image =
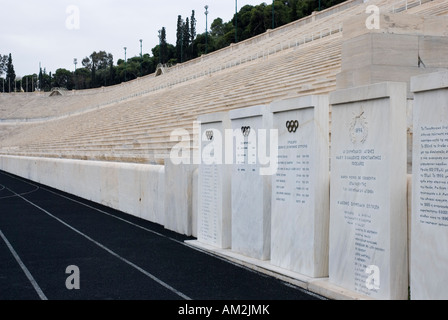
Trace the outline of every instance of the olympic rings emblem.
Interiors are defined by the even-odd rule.
[[[251,130],[250,126],[243,126],[242,128],[241,126],[241,130],[244,137],[248,137],[250,132],[250,128]]]
[[[206,133],[207,140],[211,141],[212,139],[213,141],[213,130],[207,130]]]
[[[286,127],[289,133],[295,133],[299,127],[299,122],[296,120],[292,120],[290,121],[286,121]]]

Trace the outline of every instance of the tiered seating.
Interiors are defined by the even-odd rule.
[[[406,11],[419,6],[426,2],[430,1],[432,0],[395,0],[397,1],[393,1],[389,7],[392,13],[398,13]]]
[[[174,87],[92,112],[57,120],[49,121],[39,124],[30,124],[19,134],[9,138],[3,145],[26,145],[24,152],[28,155],[52,156],[161,163],[173,144],[168,140],[172,130],[178,128],[192,129],[193,122],[199,114],[226,110],[258,104],[268,103],[287,94],[327,93],[334,88],[336,74],[339,70],[340,62],[340,50],[333,50],[341,46],[341,35],[337,34],[323,39],[312,44],[307,44],[294,50],[266,58],[262,63],[254,63],[230,69],[187,83],[181,84]]]
[[[0,153],[20,155],[150,163],[162,163],[176,142],[170,141],[170,134],[174,129],[183,128],[192,133],[193,123],[200,114],[231,110],[237,108],[269,103],[274,100],[292,96],[326,93],[335,90],[336,74],[341,71],[342,22],[352,15],[364,13],[367,4],[390,5],[390,1],[379,0],[360,5],[354,5],[363,1],[350,1],[314,17],[310,17],[175,67],[169,68],[166,73],[160,76],[151,75],[113,87],[71,92],[64,96],[31,98],[29,104],[24,100],[8,118],[12,119],[17,117],[28,118],[33,106],[38,122],[22,123],[0,123]],[[429,2],[424,10],[431,7]]]
[[[412,9],[408,9],[407,13],[412,14],[426,15],[435,16],[443,16],[448,15],[448,2],[445,0],[434,0],[430,1],[426,0],[427,1],[420,6],[413,7]]]

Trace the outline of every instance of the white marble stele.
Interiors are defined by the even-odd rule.
[[[271,207],[271,176],[259,174],[261,165],[257,156],[257,150],[261,143],[266,144],[258,139],[258,129],[271,129],[271,119],[266,105],[237,109],[229,111],[229,115],[233,132],[233,162],[231,174],[232,240],[231,251],[261,260],[268,260],[270,256]],[[244,132],[248,133],[248,136],[244,136]]]
[[[273,128],[278,130],[278,166],[277,173],[272,176],[271,229],[271,264],[311,277],[328,277],[329,197],[329,106],[328,95],[302,97],[273,102],[270,109],[273,114]]]
[[[414,130],[413,145],[412,205],[411,230],[410,272],[410,287],[411,299],[420,300],[448,300],[448,294],[448,72],[444,71],[415,77],[411,79],[411,89],[414,93],[413,126]]]
[[[231,182],[230,178],[231,170],[231,166],[225,163],[224,140],[226,129],[231,129],[230,120],[227,112],[221,112],[202,115],[197,119],[200,123],[200,147],[201,161],[198,171],[198,192],[197,201],[198,209],[197,240],[202,243],[208,244],[219,248],[226,249],[230,248],[231,244]]]
[[[332,110],[331,149],[329,280],[339,286],[376,299],[408,299],[408,281],[406,175],[406,103],[407,87],[405,83],[386,82],[366,86],[336,91],[329,96]]]

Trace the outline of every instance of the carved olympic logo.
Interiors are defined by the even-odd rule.
[[[207,140],[211,141],[212,139],[213,141],[213,130],[207,130],[206,133]]]
[[[241,131],[244,137],[248,137],[250,132],[250,128],[251,130],[250,126],[243,126],[242,128],[241,126]]]
[[[289,133],[295,133],[299,127],[299,123],[298,120],[293,120],[289,121],[286,121],[286,127]]]

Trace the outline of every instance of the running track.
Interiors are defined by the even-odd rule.
[[[10,174],[0,170],[0,300],[192,300],[259,300],[317,300],[322,298],[303,289],[188,246],[183,242],[192,238],[168,231],[161,226]],[[79,268],[79,289],[68,290],[65,282],[72,274],[66,272],[66,268],[73,265]]]

